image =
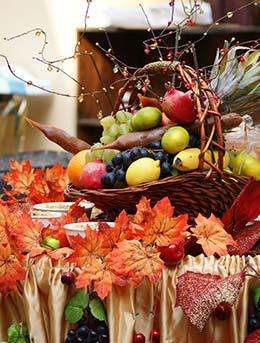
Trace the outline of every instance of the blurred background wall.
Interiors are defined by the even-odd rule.
[[[50,87],[61,92],[72,94],[76,94],[77,90],[75,83],[55,71],[47,72],[47,66],[32,60],[32,56],[39,56],[38,52],[40,51],[43,40],[42,36],[37,37],[34,33],[18,39],[8,42],[4,41],[2,37],[9,37],[34,28],[41,28],[48,33],[48,44],[46,50],[46,58],[51,59],[57,59],[72,55],[75,45],[77,37],[77,33],[76,28],[84,22],[84,16],[85,0],[40,0],[42,1],[28,0],[24,1],[18,0],[0,0],[0,53],[5,54],[10,61],[11,65],[20,66],[29,73],[38,79],[46,79],[50,81]],[[36,120],[57,126],[64,129],[73,134],[76,134],[76,119],[77,101],[73,98],[50,95],[51,96],[33,97],[28,97],[28,115]],[[25,150],[52,149],[57,149],[57,146],[49,142],[40,134],[27,126],[26,133]],[[74,77],[77,77],[77,61],[73,60],[60,65],[70,74]],[[0,59],[0,64],[4,64],[3,59]]]

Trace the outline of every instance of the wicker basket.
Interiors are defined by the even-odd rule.
[[[134,75],[130,78],[120,90],[115,104],[114,113],[121,107],[125,108],[122,99],[127,90],[131,92],[127,108],[128,111],[136,106],[138,99],[137,95],[138,91],[134,86],[137,80],[148,76],[159,74],[163,75],[176,73],[185,86],[193,92],[194,100],[196,106],[198,118],[200,122],[199,130],[201,145],[201,150],[199,166],[199,170],[194,172],[190,172],[177,176],[165,178],[161,180],[140,185],[136,187],[129,187],[121,189],[80,190],[75,188],[73,185],[69,185],[66,192],[68,197],[72,199],[79,198],[84,198],[95,203],[97,207],[109,212],[116,213],[124,209],[130,213],[135,211],[135,206],[143,195],[149,198],[153,204],[164,196],[168,196],[171,202],[175,207],[175,214],[188,213],[193,217],[200,213],[207,215],[213,213],[220,217],[230,206],[235,198],[242,189],[248,180],[248,178],[239,176],[229,173],[223,172],[223,156],[225,152],[223,134],[221,126],[221,116],[218,110],[218,105],[217,98],[209,88],[207,82],[190,67],[177,62],[162,61],[151,63],[136,71]],[[214,150],[218,151],[217,162],[213,163],[204,160],[204,155],[206,150]],[[209,128],[207,124],[207,120],[214,115],[214,125]],[[204,163],[209,164],[211,168],[206,172],[203,168]]]

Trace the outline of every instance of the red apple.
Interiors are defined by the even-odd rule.
[[[193,123],[197,116],[192,99],[190,98],[189,93],[185,93],[181,91],[174,88],[169,88],[163,98],[162,103],[162,110],[170,120],[176,123],[180,124],[184,124]]]
[[[160,248],[160,257],[164,262],[166,266],[172,266],[176,264],[182,260],[185,254],[184,245],[182,242],[178,244],[170,244],[169,246],[165,246]]]
[[[102,188],[101,179],[102,175],[107,172],[106,171],[106,166],[102,161],[98,160],[96,161],[87,163],[83,168],[79,180],[80,188],[93,189],[98,189]]]

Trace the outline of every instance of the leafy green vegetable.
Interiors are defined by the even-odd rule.
[[[89,307],[92,315],[97,319],[101,321],[105,321],[107,323],[106,311],[103,303],[101,299],[97,298],[94,299],[89,302]]]
[[[88,294],[85,293],[84,290],[79,290],[79,291],[74,294],[74,295],[67,304],[66,306],[65,313],[65,320],[69,322],[70,323],[75,323],[77,322],[83,317],[84,313],[84,308],[88,306],[89,300]]]

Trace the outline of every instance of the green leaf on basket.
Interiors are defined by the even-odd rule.
[[[257,310],[260,310],[260,287],[256,287],[258,288],[254,288],[253,291],[253,301],[254,305]]]
[[[105,321],[107,323],[106,311],[103,303],[101,299],[97,298],[94,299],[89,302],[89,307],[92,315],[97,319],[101,321]]]
[[[83,317],[84,313],[84,308],[88,305],[89,301],[89,296],[83,291],[85,290],[79,290],[79,291],[74,294],[74,295],[67,304],[66,306],[65,313],[65,320],[69,322],[70,323],[75,323],[81,319]]]

